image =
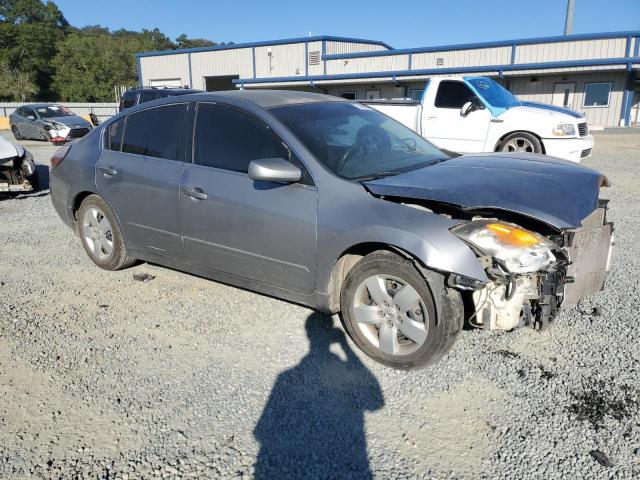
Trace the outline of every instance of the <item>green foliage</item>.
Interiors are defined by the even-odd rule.
[[[137,81],[137,70],[134,53],[144,51],[219,45],[207,39],[190,39],[184,34],[178,37],[175,43],[158,29],[136,32],[122,29],[113,31],[98,25],[75,28],[70,25],[54,2],[37,0],[0,0],[0,98],[25,100],[34,97],[44,100],[58,99],[68,101],[114,101],[115,87],[136,85]]]

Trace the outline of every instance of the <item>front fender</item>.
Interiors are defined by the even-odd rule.
[[[402,250],[416,259],[426,268],[446,273],[454,273],[485,282],[488,278],[477,257],[467,244],[454,235],[448,230],[460,222],[424,210],[376,198],[365,193],[360,198],[363,202],[350,202],[347,216],[342,205],[343,214],[337,215],[334,208],[320,208],[318,223],[318,261],[316,291],[323,293],[328,292],[333,267],[344,253],[359,245],[368,244],[383,244]],[[327,207],[336,202],[340,202],[341,190],[335,196],[320,199],[321,207]],[[343,191],[348,188],[343,186]]]

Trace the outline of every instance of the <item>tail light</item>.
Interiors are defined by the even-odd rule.
[[[57,149],[51,158],[51,169],[55,168],[56,167],[63,161],[71,147],[71,145],[67,145]]]

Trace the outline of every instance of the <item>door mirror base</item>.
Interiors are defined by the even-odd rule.
[[[251,179],[257,181],[261,181],[281,183],[292,183],[300,181],[302,173],[299,168],[283,158],[268,158],[264,159],[254,160],[249,163],[248,174]]]

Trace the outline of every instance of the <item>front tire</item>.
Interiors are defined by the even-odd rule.
[[[437,320],[433,294],[424,278],[409,260],[390,252],[380,251],[365,256],[348,273],[341,290],[341,311],[346,330],[358,347],[374,360],[391,367],[402,369],[422,367],[435,363],[450,350],[462,326],[462,310],[441,309],[452,314]]]
[[[502,140],[499,150],[502,152],[521,153],[543,153],[542,145],[539,139],[535,136],[526,132],[516,132],[511,134],[510,134]]]
[[[114,211],[99,195],[89,195],[82,203],[78,211],[78,230],[81,241],[87,254],[96,265],[106,270],[119,270],[132,265],[136,260],[128,254],[121,229]]]

